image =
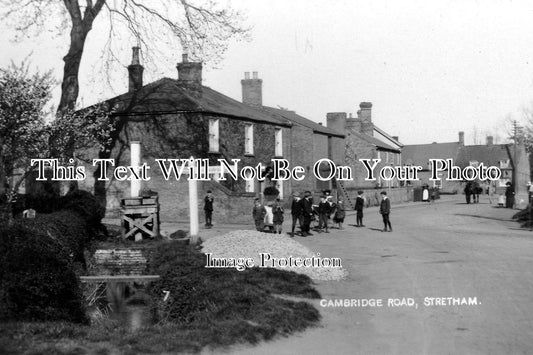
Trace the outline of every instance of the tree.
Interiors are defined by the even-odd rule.
[[[147,48],[158,43],[168,43],[168,38],[176,39],[183,51],[190,52],[191,57],[204,60],[208,58],[215,60],[221,56],[227,47],[227,41],[231,38],[245,36],[248,30],[240,26],[242,18],[241,14],[228,8],[219,7],[213,0],[208,0],[203,4],[192,3],[195,0],[166,0],[157,2],[138,0],[87,0],[82,4],[77,0],[56,1],[52,0],[24,0],[18,1],[0,0],[4,9],[2,18],[13,20],[16,30],[25,34],[34,29],[41,30],[55,25],[52,20],[59,15],[62,21],[56,29],[60,34],[64,34],[66,26],[70,23],[69,46],[68,51],[64,58],[64,67],[60,101],[57,112],[74,111],[79,92],[78,75],[86,41],[96,19],[107,17],[108,36],[105,48],[107,60],[116,61],[117,57],[113,51],[113,42],[127,31],[132,34],[139,44]]]
[[[107,108],[97,106],[78,112],[61,115],[48,124],[44,118],[51,113],[46,111],[46,106],[51,96],[51,88],[55,83],[49,72],[30,74],[27,62],[17,66],[13,64],[8,69],[0,69],[0,205],[1,209],[0,218],[11,219],[12,204],[15,200],[17,192],[21,184],[32,171],[36,169],[36,165],[31,164],[31,159],[49,159],[54,158],[63,163],[82,158],[74,152],[95,147],[103,148],[108,144],[113,127]]]

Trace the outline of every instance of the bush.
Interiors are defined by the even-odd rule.
[[[69,255],[61,242],[44,231],[30,229],[18,223],[10,227],[0,227],[0,320],[63,320],[77,322],[82,322],[86,320],[82,304],[82,297],[78,281]]]
[[[105,215],[105,207],[101,205],[100,201],[92,194],[83,190],[75,190],[60,198],[59,205],[59,210],[69,210],[74,212],[84,219],[89,226],[97,226],[101,224],[101,220]]]

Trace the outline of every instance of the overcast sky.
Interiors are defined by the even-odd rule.
[[[521,120],[523,108],[531,106],[533,99],[533,1],[353,1],[331,0],[233,0],[233,7],[246,10],[248,17],[247,23],[253,27],[250,42],[232,42],[224,60],[214,68],[208,64],[204,72],[204,84],[236,99],[241,100],[240,82],[246,71],[258,71],[263,83],[263,104],[288,108],[314,121],[325,122],[326,113],[341,111],[356,114],[360,101],[373,102],[373,121],[391,135],[398,135],[403,144],[457,141],[458,131],[465,131],[467,144],[473,144],[476,131],[478,143],[484,143],[486,133],[499,136],[500,142],[506,137],[504,123],[508,116]],[[32,53],[30,58],[41,70],[52,69],[60,80],[66,43],[46,33],[37,39],[31,38],[21,43],[11,43],[12,32],[4,30],[0,36],[0,65],[5,66],[11,60],[18,61]],[[101,41],[95,33],[90,33],[82,69],[80,101],[84,106],[121,93],[127,89],[127,76],[125,67],[112,88],[104,84],[96,64]],[[163,76],[177,77],[175,66],[182,53],[169,47],[155,73],[145,71],[145,83]],[[131,40],[125,37],[122,56],[126,65],[131,55]]]

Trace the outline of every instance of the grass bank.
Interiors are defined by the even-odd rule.
[[[155,252],[151,265],[151,272],[161,275],[161,279],[152,285],[150,291],[153,301],[151,306],[155,324],[132,331],[113,319],[104,319],[90,326],[61,322],[22,323],[16,322],[0,324],[0,353],[5,354],[107,354],[116,353],[129,354],[188,353],[201,351],[204,347],[223,348],[240,343],[255,343],[294,333],[319,323],[320,313],[304,299],[321,297],[307,276],[275,269],[251,269],[240,272],[234,269],[205,269],[205,256],[193,247],[170,242],[162,242]],[[163,291],[170,291],[170,296],[163,302]],[[277,295],[291,295],[291,300],[281,298]],[[294,301],[294,297],[303,299]]]

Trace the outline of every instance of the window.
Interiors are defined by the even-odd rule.
[[[209,151],[212,152],[219,152],[219,119],[210,119],[209,122]]]
[[[253,155],[254,153],[254,139],[253,141],[254,132],[253,128],[254,128],[253,124],[246,124],[245,129],[245,154],[249,155]]]
[[[377,151],[377,159],[381,159],[381,156],[380,151]]]
[[[255,183],[255,181],[251,180],[245,180],[246,184],[245,187],[245,191],[248,192],[255,192],[255,187],[254,189]]]
[[[281,157],[283,156],[282,139],[282,129],[280,128],[276,128],[275,133],[275,156],[277,157]]]
[[[397,165],[401,165],[401,154],[397,154]]]

